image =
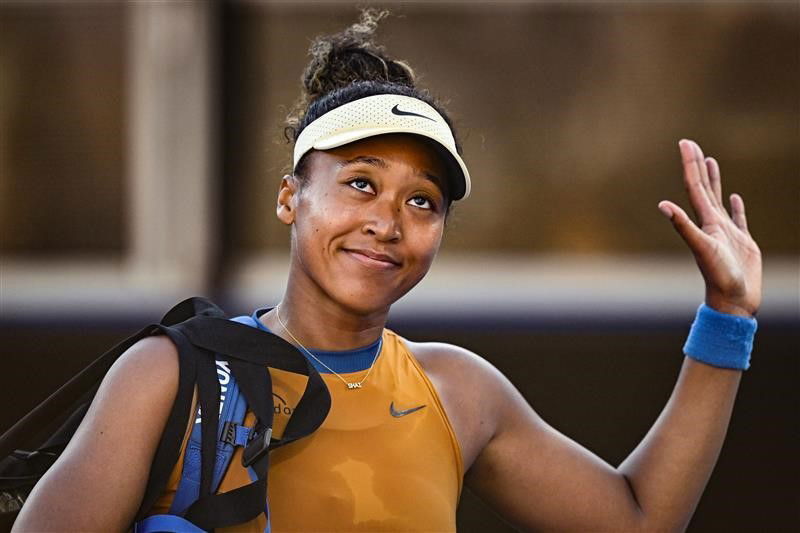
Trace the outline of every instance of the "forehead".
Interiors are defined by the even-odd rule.
[[[433,146],[433,142],[416,135],[408,134],[386,134],[357,141],[322,152],[334,156],[328,160],[330,164],[344,165],[349,161],[355,161],[365,158],[375,158],[380,160],[388,166],[394,165],[407,165],[424,177],[430,178],[442,188],[446,180],[447,167],[440,154]]]

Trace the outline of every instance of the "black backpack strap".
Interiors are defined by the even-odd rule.
[[[185,431],[188,426],[194,390],[194,386],[197,379],[197,355],[196,350],[180,332],[172,328],[160,328],[175,344],[178,349],[179,359],[179,376],[178,391],[150,469],[150,476],[140,508],[137,514],[137,521],[143,518],[159,497],[167,483],[173,467],[179,457]]]
[[[308,360],[294,346],[283,339],[271,333],[229,320],[206,316],[198,316],[177,326],[192,343],[213,352],[224,354],[234,360],[239,360],[259,366],[266,366],[308,376],[308,380],[303,394],[289,421],[281,439],[272,444],[271,448],[282,446],[305,436],[319,428],[330,410],[331,400],[328,389],[319,373]],[[258,405],[251,397],[255,393],[248,384],[248,378],[233,373],[254,412]],[[272,407],[271,387],[268,396],[270,405],[263,415],[256,414],[259,420],[271,427]],[[252,372],[240,370],[242,374]],[[236,372],[232,365],[231,372]]]
[[[179,378],[178,391],[151,466],[150,477],[135,521],[143,519],[162,493],[174,466],[179,458],[184,435],[189,422],[194,386],[198,385],[198,402],[203,413],[219,413],[219,387],[213,353],[193,344],[186,336],[179,325],[198,317],[217,317],[226,321],[224,311],[208,300],[200,297],[191,297],[177,304],[166,313],[156,328],[168,336],[177,347],[179,355]],[[201,495],[209,493],[213,477],[218,421],[216,416],[203,416],[201,424],[202,450],[212,450],[212,453],[202,452],[201,463]]]
[[[268,453],[262,453],[252,466],[257,476],[257,481],[228,492],[214,495],[204,494],[186,510],[185,518],[204,529],[210,529],[238,524],[251,520],[263,512],[266,499],[267,479],[269,460]],[[258,422],[252,430],[257,441],[262,431],[271,431],[274,413],[271,396],[272,385],[270,373],[265,365],[256,365],[232,358],[228,362],[231,372],[247,402],[249,407],[256,415]],[[270,432],[262,451],[268,451]]]
[[[82,403],[88,406],[107,371],[122,354],[142,338],[158,334],[166,334],[177,347],[179,356],[179,382],[175,399],[151,465],[150,476],[136,520],[141,520],[160,496],[179,457],[184,434],[188,426],[195,383],[198,387],[199,403],[203,413],[219,413],[219,384],[216,377],[215,352],[227,356],[234,374],[249,405],[259,421],[251,434],[255,436],[245,449],[258,478],[256,482],[223,494],[210,494],[216,451],[218,416],[203,416],[201,429],[202,459],[200,499],[187,510],[187,517],[206,529],[241,523],[258,516],[266,503],[267,476],[269,464],[268,450],[289,443],[313,432],[322,424],[330,408],[331,399],[323,380],[311,363],[290,344],[279,337],[227,319],[220,308],[204,298],[189,298],[174,306],[158,324],[148,325],[107,351],[65,384],[0,437],[0,457],[7,457],[24,443],[36,440],[32,436],[52,435],[50,439],[41,449],[63,449],[85,413]],[[306,388],[281,439],[270,441],[273,411],[270,377],[267,366],[309,376]],[[55,434],[46,432],[64,421],[64,413],[72,415]],[[34,477],[41,476],[46,467]]]
[[[201,474],[199,495],[203,496],[212,493],[213,472],[216,459],[216,453],[218,434],[220,391],[219,384],[216,374],[216,366],[214,360],[214,354],[203,349],[204,355],[198,359],[198,398],[202,414],[201,425]]]
[[[266,499],[269,458],[268,451],[308,435],[320,427],[329,412],[331,401],[327,386],[311,363],[292,345],[272,334],[245,325],[211,316],[198,316],[176,326],[194,345],[228,358],[231,372],[258,421],[251,434],[251,440],[244,452],[245,466],[252,466],[258,478],[255,482],[221,494],[208,494],[201,491],[201,497],[188,508],[183,517],[204,529],[211,529],[238,524],[251,520],[263,512]],[[270,440],[274,412],[271,379],[267,366],[309,376],[307,384],[281,439]],[[215,449],[203,446],[203,456]]]
[[[294,346],[277,335],[243,324],[219,317],[202,315],[195,317],[175,326],[194,344],[199,347],[258,365],[266,365],[275,368],[305,375],[309,373],[307,361]]]
[[[267,488],[269,461],[269,455],[265,454],[252,465],[257,477],[256,481],[227,492],[202,497],[192,504],[183,516],[202,529],[207,530],[241,524],[251,520],[263,513],[267,499]]]
[[[213,316],[225,318],[226,314],[221,308],[212,302],[202,297],[191,297],[180,302],[171,308],[163,317],[160,322],[161,325],[172,326],[183,322],[193,317],[200,316]]]

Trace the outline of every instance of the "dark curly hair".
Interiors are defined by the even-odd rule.
[[[372,41],[379,22],[389,15],[388,11],[368,8],[362,10],[360,20],[343,31],[333,35],[316,37],[309,49],[310,61],[303,73],[301,96],[288,116],[284,132],[287,142],[294,143],[307,125],[326,113],[340,106],[359,99],[380,94],[393,94],[413,97],[423,101],[434,107],[445,120],[455,136],[452,122],[443,108],[428,92],[415,86],[416,78],[414,71],[405,62],[388,57],[384,48]],[[302,181],[306,180],[308,152],[297,164],[294,174]],[[456,137],[456,149],[461,153],[461,147]]]

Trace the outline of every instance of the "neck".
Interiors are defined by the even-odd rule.
[[[294,344],[293,340],[276,318],[276,311],[280,312],[280,318],[296,339],[307,349],[333,351],[350,350],[371,344],[379,338],[386,323],[389,307],[366,314],[343,306],[320,291],[318,287],[306,287],[301,283],[292,282],[294,276],[290,274],[286,290],[279,306],[267,313],[261,316],[261,321],[272,331]]]

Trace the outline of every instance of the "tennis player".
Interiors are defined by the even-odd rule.
[[[760,250],[749,234],[742,197],[730,195],[730,214],[724,206],[719,166],[691,140],[679,141],[684,181],[697,224],[676,204],[666,200],[657,205],[692,251],[706,284],[705,296],[684,349],[686,356],[671,398],[649,432],[620,465],[612,466],[547,424],[528,404],[508,379],[479,355],[451,344],[414,342],[384,328],[391,306],[426,275],[440,246],[450,205],[470,194],[470,176],[445,110],[415,85],[414,72],[371,41],[378,15],[368,11],[362,21],[340,34],[314,41],[305,75],[303,100],[287,130],[294,145],[293,172],[280,181],[276,214],[291,232],[291,266],[283,299],[276,305],[255,310],[251,325],[275,333],[298,347],[321,371],[332,396],[332,410],[322,427],[310,437],[272,453],[269,488],[269,520],[272,531],[453,531],[456,525],[456,510],[463,482],[512,524],[524,529],[596,531],[677,531],[687,526],[720,452],[743,369],[748,366],[761,294]],[[178,353],[167,337],[150,337],[130,349],[109,372],[89,412],[67,450],[32,493],[15,526],[18,531],[70,530],[119,531],[129,528],[141,501],[153,455],[175,396],[178,380]],[[274,371],[275,434],[280,436],[302,391],[301,377]],[[248,474],[235,456],[219,490],[223,492],[249,482]],[[181,474],[180,461],[153,513],[167,513]],[[235,530],[264,531],[268,519],[263,516]]]

